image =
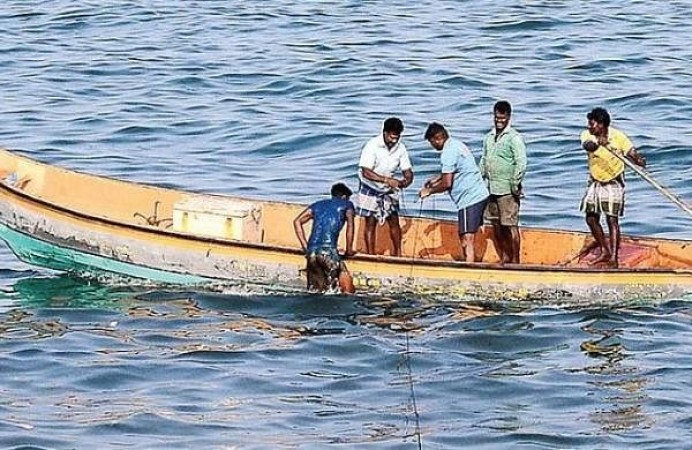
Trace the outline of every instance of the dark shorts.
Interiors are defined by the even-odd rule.
[[[458,211],[458,226],[459,234],[474,233],[480,228],[483,222],[483,217],[488,201],[487,197],[486,199],[462,209]]]
[[[339,275],[343,267],[343,263],[337,253],[328,253],[314,253],[307,255],[307,264],[306,268],[308,289],[323,292],[336,289],[339,287],[338,283]]]
[[[504,195],[490,195],[485,213],[485,220],[492,222],[499,223],[504,226],[518,226],[518,214],[520,205],[520,201],[517,196],[510,194]]]

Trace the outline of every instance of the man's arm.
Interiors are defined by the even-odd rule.
[[[586,152],[591,153],[595,152],[599,145],[596,137],[589,132],[589,130],[583,130],[580,135],[580,140],[583,148]]]
[[[405,188],[411,185],[414,179],[414,175],[412,169],[402,170],[403,178],[404,179],[399,181],[399,188]]]
[[[359,169],[362,177],[373,182],[386,184],[390,188],[394,189],[398,187],[398,182],[392,178],[381,175],[374,171],[374,168],[376,164],[375,151],[376,144],[370,139],[361,150],[361,156],[359,160]]]
[[[636,149],[637,148],[632,147],[626,154],[626,157],[630,160],[635,164],[643,168],[647,167],[646,166],[646,160],[644,156],[639,153]]]
[[[414,178],[414,174],[412,169],[412,165],[410,159],[407,149],[403,143],[401,143],[402,152],[401,153],[399,164],[403,176],[403,180],[398,180],[400,189],[410,186]]]
[[[355,234],[354,217],[355,214],[353,209],[349,208],[346,212],[346,245],[345,256],[352,256],[356,253],[353,247],[354,237]]]
[[[514,150],[515,168],[512,181],[512,193],[516,195],[520,194],[522,181],[526,172],[527,166],[526,146],[523,140],[520,136],[517,136],[514,141],[513,150]]]
[[[431,178],[424,183],[424,187],[431,187],[441,182],[442,175],[440,174],[437,175]]]
[[[399,188],[400,184],[400,181],[394,178],[386,177],[377,173],[373,170],[365,167],[360,167],[361,173],[363,177],[369,180],[386,184],[389,187],[393,189]]]
[[[454,173],[442,173],[439,177],[434,179],[435,183],[431,183],[420,190],[419,195],[421,199],[423,199],[433,194],[438,193],[445,192],[452,188]]]
[[[487,137],[483,139],[483,149],[481,157],[479,163],[479,167],[481,175],[484,179],[487,179],[486,160],[487,145],[486,143]]]
[[[584,150],[590,153],[594,152],[598,149],[599,145],[594,141],[590,140],[587,140],[583,142],[582,147]]]
[[[301,247],[304,252],[307,250],[307,242],[304,230],[304,224],[313,219],[313,214],[311,208],[306,208],[295,218],[293,222],[294,228],[295,233],[300,243]]]

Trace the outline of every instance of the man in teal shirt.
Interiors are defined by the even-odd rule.
[[[518,216],[522,191],[522,182],[526,171],[527,161],[525,144],[519,132],[510,126],[511,112],[511,106],[509,102],[503,100],[497,102],[494,106],[494,128],[485,136],[483,148],[483,156],[480,162],[480,168],[482,176],[488,183],[490,195],[488,205],[484,217],[493,224],[497,252],[502,263],[519,263],[521,240],[518,225]]]
[[[425,138],[433,148],[441,152],[441,173],[426,182],[418,195],[423,199],[434,193],[448,192],[452,200],[456,205],[458,210],[458,231],[461,243],[463,257],[466,262],[475,262],[475,252],[474,243],[475,234],[482,224],[483,216],[489,194],[473,155],[465,144],[457,139],[450,137],[448,132],[441,124],[433,122],[428,127],[425,134]]]

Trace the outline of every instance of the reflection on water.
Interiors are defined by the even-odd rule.
[[[77,308],[110,309],[119,310],[123,308],[122,300],[132,296],[135,290],[127,285],[112,285],[104,284],[65,274],[55,277],[39,277],[23,278],[15,282],[9,295],[17,299],[22,306],[32,308]]]
[[[272,295],[263,289],[254,294],[103,285],[62,276],[19,280],[4,292],[5,308],[0,315],[0,361],[6,373],[0,377],[11,418],[3,423],[22,430],[39,430],[35,416],[88,428],[94,436],[140,436],[140,446],[157,441],[142,437],[153,430],[172,447],[184,446],[189,435],[217,436],[216,429],[238,438],[253,429],[251,443],[264,448],[336,443],[350,445],[415,447],[422,441],[423,448],[502,447],[503,439],[516,444],[530,433],[536,442],[561,448],[579,447],[584,439],[655,429],[653,414],[658,410],[649,393],[652,381],[642,370],[641,338],[629,310],[604,309],[568,310],[461,302],[458,298],[423,298],[371,296]],[[673,304],[674,326],[688,329],[689,309],[683,301]],[[49,378],[51,388],[35,397],[36,386]],[[553,423],[568,427],[556,435]],[[586,447],[598,448],[598,439]],[[66,446],[54,441],[49,447]]]
[[[595,336],[595,338],[583,342],[579,348],[589,357],[596,360],[596,364],[582,368],[584,372],[591,374],[594,378],[589,382],[590,390],[603,405],[590,415],[592,421],[599,425],[604,432],[620,432],[628,430],[650,428],[653,420],[647,414],[643,406],[649,399],[646,393],[649,381],[646,377],[642,376],[639,369],[633,364],[628,364],[628,353],[623,341],[625,332],[617,322],[606,317],[602,319],[597,319],[582,328],[585,332]]]
[[[357,154],[366,138],[377,133],[385,115],[400,113],[418,181],[439,171],[439,159],[420,136],[429,120],[442,120],[478,154],[483,136],[492,125],[491,106],[497,98],[509,98],[530,153],[521,221],[525,225],[587,230],[576,205],[584,186],[587,164],[577,141],[588,110],[602,104],[649,158],[651,174],[684,199],[692,198],[689,143],[691,85],[689,77],[691,23],[685,2],[608,2],[608,14],[577,2],[482,2],[420,1],[391,5],[385,2],[185,2],[101,2],[5,0],[0,6],[4,35],[0,133],[3,145],[50,163],[98,174],[196,191],[305,203],[320,199],[334,180],[357,184]],[[187,292],[117,280],[94,283],[30,271],[3,246],[0,251],[0,448],[257,449],[323,448],[335,443],[347,448],[409,449],[446,448],[689,448],[692,326],[690,300],[675,287],[659,295],[636,285],[627,293],[596,289],[580,298],[567,291],[499,291],[483,285],[453,292],[446,289],[392,298],[311,296],[259,286]],[[622,227],[628,233],[690,239],[689,219],[635,176],[628,183],[629,208]],[[452,202],[440,195],[426,206],[415,204],[417,180],[402,196],[402,209],[412,215],[449,218],[456,214]],[[617,30],[605,39],[593,29]],[[642,301],[623,304],[625,295]]]
[[[61,336],[68,331],[68,327],[57,320],[42,320],[35,317],[30,313],[20,310],[11,310],[0,316],[0,338],[7,339],[25,340],[30,339],[41,339]]]

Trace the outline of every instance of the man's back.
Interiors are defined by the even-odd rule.
[[[313,222],[312,229],[308,243],[308,253],[317,252],[321,250],[337,250],[339,234],[345,223],[347,210],[354,209],[353,203],[349,200],[341,198],[330,198],[313,203],[309,208],[312,212],[313,218]]]

